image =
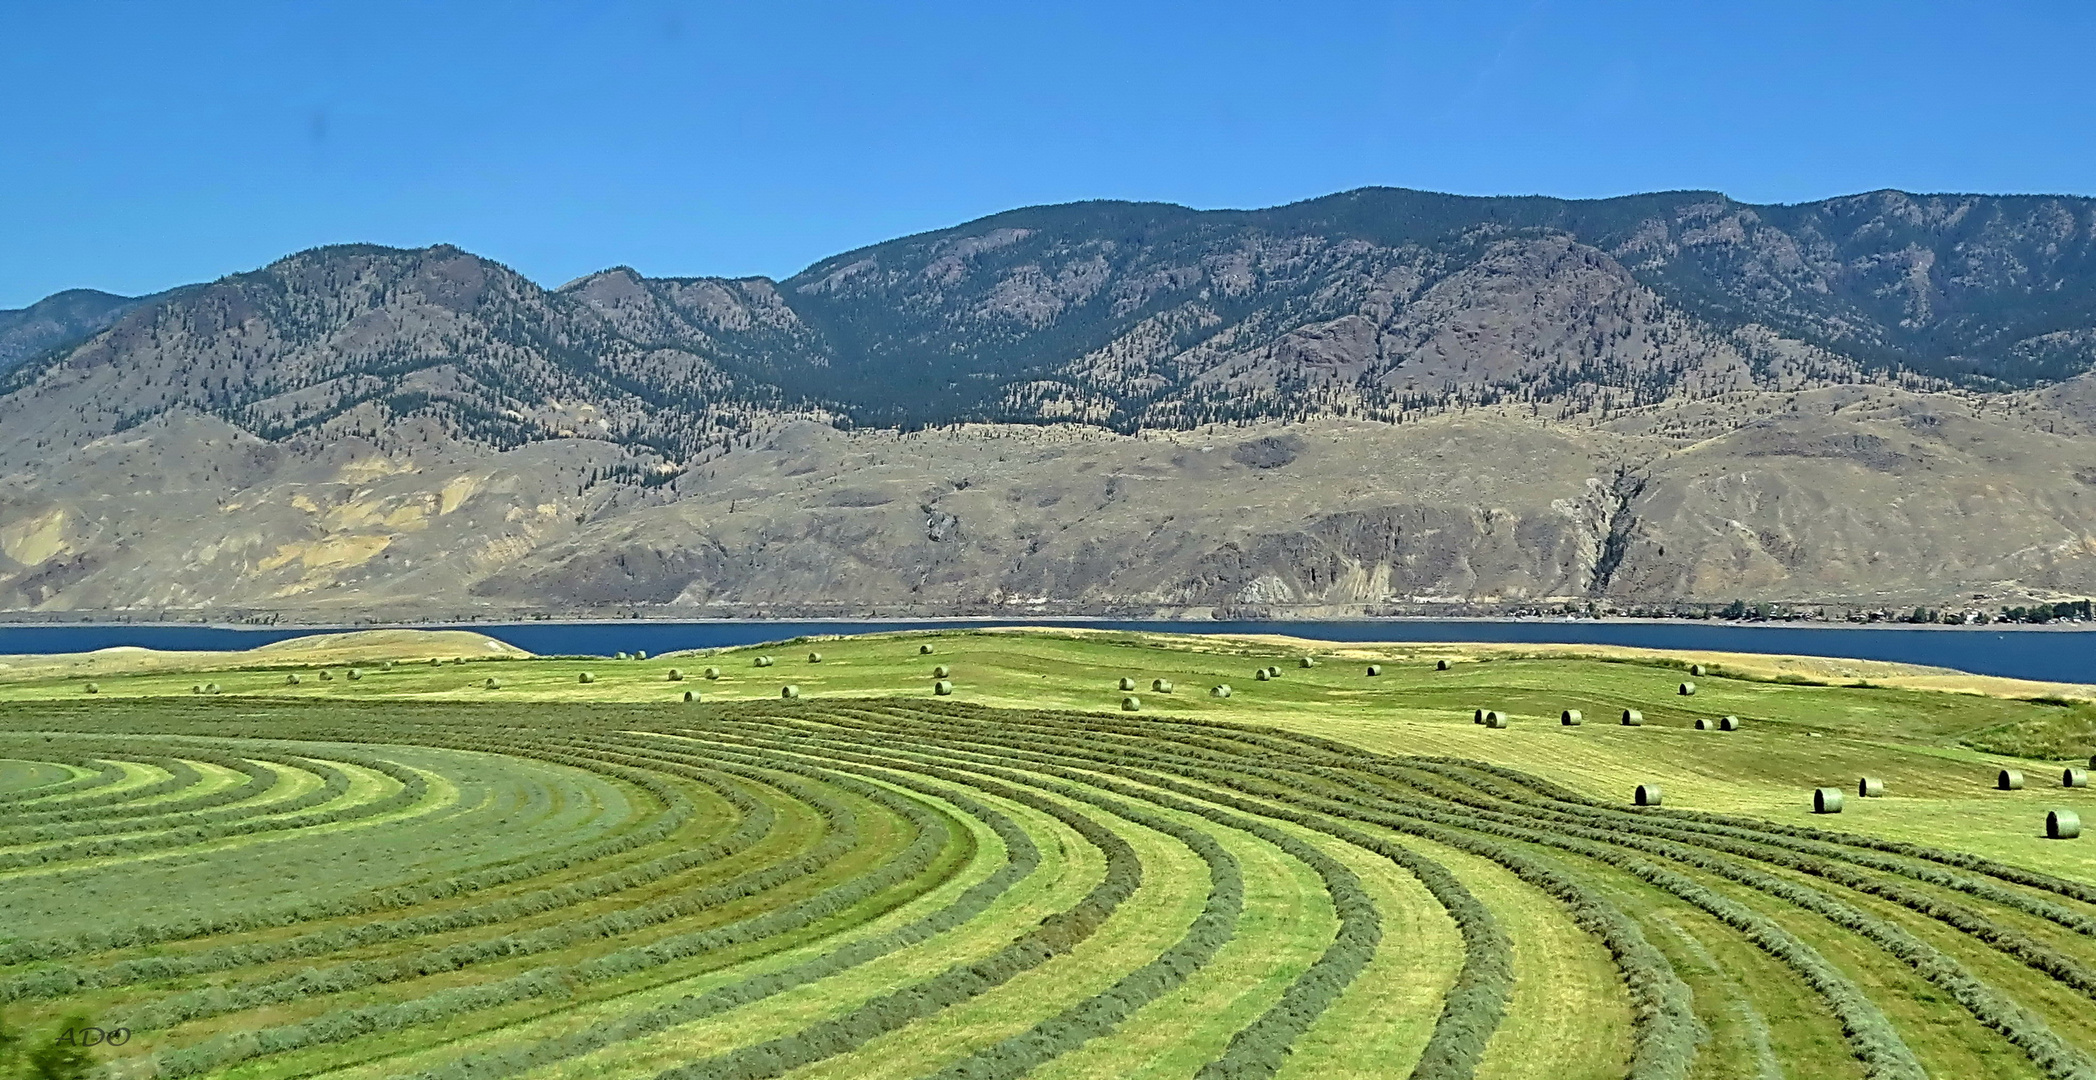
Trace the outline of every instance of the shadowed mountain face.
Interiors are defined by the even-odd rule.
[[[829,258],[778,286],[825,364],[767,373],[803,396],[836,396],[846,411],[867,421],[1076,418],[1127,428],[1320,410],[1351,402],[1380,408],[1492,393],[1549,400],[1614,388],[1639,401],[1799,381],[1850,381],[1858,370],[1898,370],[1957,382],[2022,385],[2073,376],[2096,363],[2096,200],[2051,198],[1919,197],[1887,192],[1790,207],[1750,207],[1711,193],[1673,193],[1588,202],[1471,198],[1377,188],[1261,211],[1198,212],[1165,205],[1092,203],[1022,210]]]
[[[319,427],[373,402],[383,423],[430,416],[463,437],[502,447],[582,429],[681,458],[720,445],[755,412],[802,411],[873,425],[1067,420],[1124,430],[1334,413],[1379,417],[1508,399],[1589,408],[1848,382],[1879,372],[1936,385],[2023,386],[2069,378],[2096,365],[2096,199],[1872,194],[1797,206],[1754,207],[1708,193],[1669,193],[1594,201],[1462,197],[1372,188],[1264,211],[1201,211],[1160,204],[1086,203],[1025,209],[836,256],[787,279],[650,279],[620,267],[547,291],[500,266],[448,246],[413,252],[359,245],[307,251],[255,272],[133,303],[100,294],[69,293],[0,318],[0,337],[36,326],[49,344],[125,319],[106,335],[38,368],[120,367],[160,389],[97,388],[112,413],[134,418],[180,402],[273,437]],[[546,401],[596,412],[568,417]]]
[[[510,448],[540,439],[594,436],[642,451],[687,458],[718,442],[777,398],[767,387],[742,387],[688,347],[704,340],[630,338],[586,304],[541,288],[500,265],[446,246],[414,251],[351,245],[304,252],[257,271],[175,291],[125,312],[110,327],[62,357],[15,371],[0,398],[0,424],[49,444],[70,445],[122,431],[178,409],[208,414],[268,440],[359,434],[383,442],[427,426],[445,438],[487,447]]]
[[[0,319],[0,387],[0,609],[389,612],[398,617],[484,611],[1154,611],[1252,610],[1336,614],[1454,601],[1756,599],[1927,602],[2096,591],[2096,459],[2087,441],[2096,420],[2096,200],[1872,193],[1788,208],[1747,206],[1710,193],[1665,193],[1608,200],[1482,199],[1373,188],[1263,211],[1196,211],[1161,204],[1087,203],[1025,209],[836,256],[787,279],[652,279],[619,267],[549,290],[458,248],[333,247],[141,300],[69,292]],[[903,431],[963,423],[935,439]]]
[[[77,343],[109,326],[127,310],[150,299],[123,297],[92,290],[81,289],[57,293],[27,308],[0,311],[0,373],[53,350]]]

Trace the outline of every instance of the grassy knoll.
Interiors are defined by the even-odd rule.
[[[1860,687],[1835,666],[1551,649],[1325,646],[1275,640],[991,631],[880,635],[624,661],[462,650],[433,665],[403,637],[341,642],[185,667],[155,661],[86,674],[62,664],[0,672],[0,1010],[34,1036],[79,1013],[131,1036],[93,1052],[122,1075],[180,1077],[657,1078],[1379,1077],[1468,1078],[2079,1077],[2096,1074],[2096,848],[2040,836],[2048,807],[2096,814],[2086,788],[2059,788],[2058,770],[2095,749],[2096,713],[2067,692],[2039,694],[1876,667]],[[1814,786],[1850,791],[1839,816],[1810,813]],[[1663,807],[1632,807],[1636,784],[1664,787]],[[2001,767],[2025,772],[2023,791],[1992,790]],[[1884,798],[1852,794],[1863,775],[1884,780]],[[1694,721],[1730,715],[1741,731],[1698,730]]]

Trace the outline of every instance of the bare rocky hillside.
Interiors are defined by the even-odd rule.
[[[1795,207],[1752,207],[1702,192],[1574,202],[1366,190],[1269,210],[1213,212],[1122,202],[1031,208],[830,258],[787,280],[652,279],[620,267],[550,290],[459,249],[329,248],[136,302],[94,294],[0,315],[0,338],[33,322],[44,344],[0,381],[0,611],[332,619],[554,614],[1357,613],[1480,605],[1774,602],[1951,606],[2096,593],[2096,238],[2091,200],[1874,194]]]

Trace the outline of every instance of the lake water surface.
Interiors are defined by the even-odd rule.
[[[1948,667],[1984,674],[2070,682],[2096,682],[2096,630],[1849,627],[1654,621],[1650,622],[1441,620],[1390,619],[1346,621],[1186,621],[1044,620],[1039,624],[1185,633],[1270,633],[1341,642],[1382,641],[1600,644],[1873,659]],[[977,620],[925,621],[725,621],[680,623],[636,620],[605,622],[541,622],[441,627],[476,630],[535,653],[597,655],[639,650],[661,653],[679,649],[751,644],[809,635],[862,633],[882,630],[960,628],[1011,624]],[[311,628],[239,628],[207,625],[0,625],[0,654],[76,652],[123,645],[169,650],[242,649],[322,631]]]

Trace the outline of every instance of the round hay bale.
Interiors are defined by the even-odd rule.
[[[355,668],[351,668],[346,671],[346,676],[349,680],[354,681],[360,680],[363,676],[362,670]]]
[[[286,681],[287,685],[299,685],[302,681],[300,675],[294,672],[287,675]]]
[[[2046,836],[2050,839],[2072,839],[2080,836],[2080,824],[2078,815],[2074,810],[2055,809],[2048,811],[2046,819]]]
[[[319,680],[324,682],[333,680],[333,676],[331,672],[327,670],[321,670],[318,675]]]
[[[1691,664],[1688,669],[1690,675],[1694,677],[1701,677],[1705,675],[1705,667],[1698,663],[1696,664]]]
[[[484,685],[486,689],[491,690],[500,689],[502,685],[499,679],[494,677],[490,677],[485,680]]]
[[[100,694],[100,688],[98,684],[94,682],[87,682],[83,688],[85,693],[90,694]]]
[[[2008,769],[2001,769],[1997,775],[1997,789],[2006,791],[2023,789],[2025,782],[2023,775],[2018,770]]]
[[[1473,710],[1473,723],[1482,725],[1485,721],[1486,710],[1479,708]]]
[[[693,691],[687,690],[683,692],[683,701],[688,703],[692,702],[696,702],[700,700],[699,696]]]
[[[1367,666],[1366,671],[1367,676],[1373,677],[1378,676],[1382,673],[1382,669],[1380,665],[1372,664]]]
[[[666,674],[666,680],[674,682],[679,681],[683,681],[685,677],[681,670],[674,668],[669,668]]]
[[[1226,684],[1220,684],[1211,688],[1210,692],[1210,696],[1217,698],[1229,698],[1232,694],[1232,688]]]
[[[1133,695],[1123,696],[1120,707],[1124,711],[1136,712],[1140,710],[1141,706],[1140,699]]]
[[[760,655],[753,658],[753,665],[760,668],[773,666],[773,658],[769,656]]]
[[[721,676],[721,669],[717,667],[706,667],[703,672],[703,677],[709,680],[718,680]]]
[[[1641,726],[1643,722],[1642,712],[1635,709],[1624,709],[1621,713],[1620,722],[1621,726]]]
[[[595,682],[594,677],[592,673],[586,672],[578,673],[578,683],[583,684],[590,684]]]
[[[202,684],[194,684],[192,688],[192,694],[200,694],[204,693],[204,688]]]
[[[1636,787],[1634,794],[1635,805],[1642,806],[1659,806],[1662,802],[1662,790],[1660,786],[1655,784],[1641,784]]]
[[[1282,672],[1278,666],[1270,666],[1266,669],[1270,678],[1278,678]]]
[[[1685,681],[1679,684],[1678,690],[1678,694],[1682,696],[1693,696],[1696,692],[1696,687],[1694,683]]]
[[[1882,797],[1884,790],[1884,783],[1882,779],[1874,777],[1865,776],[1858,779],[1857,791],[1858,797],[1869,798]]]
[[[946,665],[935,665],[932,673],[935,678],[946,678],[950,676],[950,668]]]
[[[634,655],[634,659],[644,661],[648,659],[648,653],[643,650],[635,650]]]
[[[204,685],[203,692],[207,694],[220,694],[222,690],[219,684],[212,682]]]
[[[1123,677],[1118,680],[1117,688],[1122,691],[1130,691],[1136,689],[1136,683],[1133,678]]]
[[[1568,709],[1561,712],[1560,720],[1561,726],[1581,726],[1583,722],[1583,715],[1581,711],[1576,709]]]
[[[920,655],[928,655],[933,653],[934,649],[931,644],[920,644],[918,651]]]
[[[2076,767],[2067,767],[2062,774],[2062,786],[2066,788],[2084,788],[2088,786],[2088,770]]]
[[[1709,718],[1699,717],[1694,720],[1694,726],[1695,730],[1710,730],[1715,726]]]
[[[395,661],[391,660],[385,660],[381,666],[381,670],[388,671],[392,670],[395,665]]]
[[[1446,658],[1437,660],[1436,665],[1436,670],[1443,671],[1450,670],[1450,663]]]
[[[1255,672],[1255,681],[1269,681],[1271,677],[1269,673],[1266,669],[1262,668]]]
[[[1719,718],[1718,723],[1718,729],[1722,731],[1737,731],[1740,727],[1740,721],[1737,716],[1727,715]]]
[[[936,695],[945,696],[952,695],[954,688],[953,683],[947,680],[941,680],[935,681],[933,689]]]
[[[631,659],[628,653],[624,651],[618,651],[615,655],[614,659],[618,661],[625,661]]]
[[[1171,681],[1161,678],[1154,679],[1151,685],[1154,692],[1165,693],[1169,693],[1173,692],[1174,685]]]
[[[788,684],[781,687],[780,695],[782,699],[794,699],[800,697],[801,693],[800,688],[796,685]]]
[[[430,666],[440,666],[442,662],[441,658],[433,657],[428,660]]]
[[[1487,711],[1485,719],[1485,727],[1496,729],[1505,729],[1508,725],[1507,717],[1503,713],[1496,711]]]
[[[454,657],[450,659],[450,663],[454,665],[464,664],[466,661],[466,657]]]
[[[1314,667],[1317,663],[1314,658],[1307,656],[1299,658],[1299,667],[1306,669]]]
[[[812,664],[821,663],[823,659],[823,655],[819,652],[810,652],[808,655],[808,662]]]
[[[1817,814],[1832,814],[1841,812],[1843,801],[1843,791],[1835,788],[1822,787],[1814,789],[1813,798],[1813,812]]]

